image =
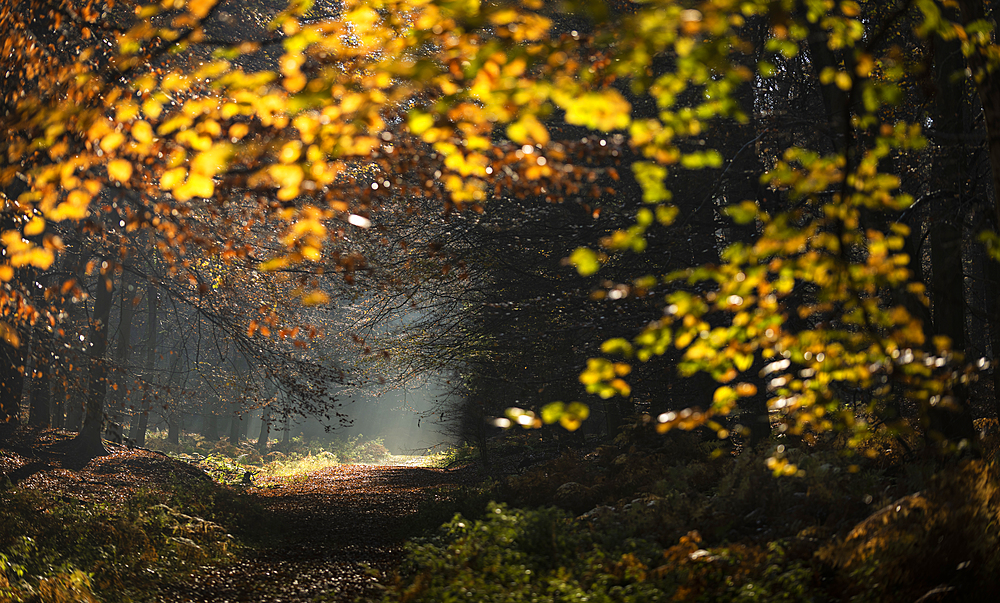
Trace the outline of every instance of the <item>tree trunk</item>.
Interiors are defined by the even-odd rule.
[[[179,445],[179,437],[181,429],[181,417],[176,413],[172,412],[167,416],[168,428],[168,441],[170,444]]]
[[[221,405],[218,397],[214,395],[207,396],[203,405],[203,424],[202,435],[206,440],[215,441],[220,439],[221,435],[219,431],[218,416],[218,412]]]
[[[41,318],[35,328],[36,345],[35,364],[31,381],[29,419],[29,425],[39,428],[48,428],[51,423],[51,334],[47,330],[48,325],[47,320],[43,325]]]
[[[238,445],[244,434],[246,429],[245,423],[239,414],[234,414],[231,420],[229,432],[229,442],[234,445]]]
[[[993,188],[993,227],[996,232],[1000,232],[1000,71],[989,65],[989,53],[991,48],[977,48],[966,58],[983,108],[987,133],[988,148]],[[997,24],[993,18],[987,18],[984,3],[980,0],[959,0],[961,22],[966,26],[977,21],[985,21],[992,25],[992,32],[997,32]],[[1000,359],[1000,303],[994,303],[990,309],[989,326],[991,334],[991,344],[994,363]],[[993,372],[995,412],[1000,419],[1000,367],[994,366]],[[1000,271],[994,265],[988,269],[988,274],[1000,276]]]
[[[961,356],[966,353],[964,274],[962,255],[962,229],[964,216],[954,210],[961,207],[967,168],[964,159],[967,153],[942,145],[932,168],[934,186],[941,193],[936,196],[937,210],[930,224],[931,260],[931,287],[934,333],[950,338],[952,350]],[[960,46],[957,40],[949,41],[934,39],[934,48],[936,93],[933,106],[935,127],[947,135],[956,135],[962,141],[971,106],[965,93],[964,80],[954,81],[954,75],[965,69]],[[941,399],[948,404],[929,404],[925,409],[925,435],[930,443],[938,445],[957,444],[963,440],[968,444],[974,444],[968,389],[965,384],[957,383],[952,386],[950,396]]]
[[[56,378],[51,380],[52,382],[50,408],[51,406],[51,426],[57,429],[61,429],[65,428],[65,411],[66,389],[66,383],[63,378]],[[54,371],[55,367],[49,367]]]
[[[262,454],[267,453],[270,425],[270,418],[268,410],[266,408],[262,410],[261,419],[261,425],[258,439],[256,445],[257,450]]]
[[[29,410],[29,425],[38,428],[48,428],[50,424],[51,381],[50,376],[52,368],[52,335],[47,315],[44,311],[45,300],[44,291],[48,281],[47,277],[38,276],[32,288],[33,294],[32,304],[40,312],[33,328],[33,340],[32,351],[33,365],[30,377]]]
[[[63,350],[62,355],[60,385],[57,389],[56,405],[61,409],[58,419],[67,430],[80,431],[87,391],[86,380],[86,372],[82,369],[86,364],[86,355],[74,346]],[[90,255],[89,250],[84,249],[79,241],[74,241],[69,245],[66,263],[67,270],[75,284],[71,291],[70,296],[83,295],[82,286],[85,281],[85,268]],[[63,303],[65,314],[62,323],[68,332],[82,331],[82,322],[81,313],[82,302],[64,298]]]
[[[134,414],[129,437],[136,446],[144,447],[148,421],[148,415],[151,405],[151,390],[155,365],[157,314],[157,287],[150,279],[147,283],[146,299],[147,303],[146,332],[146,355],[144,369],[144,382],[142,386],[142,403],[138,413]]]
[[[290,447],[291,435],[291,412],[286,411],[284,419],[284,431],[282,439],[282,443],[283,449],[287,451]]]
[[[122,426],[126,410],[125,403],[131,390],[129,386],[127,366],[131,348],[131,328],[135,310],[135,287],[129,273],[123,271],[122,275],[119,300],[120,308],[119,333],[115,357],[115,388],[109,410],[109,420],[114,432],[112,440],[121,443],[122,435]]]
[[[0,433],[13,430],[19,423],[20,404],[23,386],[26,342],[12,335],[5,338],[0,338]]]
[[[86,410],[83,425],[79,434],[74,440],[74,454],[78,460],[86,460],[107,454],[101,438],[104,419],[104,407],[107,390],[107,364],[106,359],[108,322],[113,301],[113,270],[109,267],[102,270],[98,279],[94,312],[91,323],[89,379]]]

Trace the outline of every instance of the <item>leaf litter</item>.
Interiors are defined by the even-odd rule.
[[[167,602],[244,602],[353,601],[360,597],[376,597],[381,589],[380,577],[390,575],[403,557],[403,524],[417,513],[421,501],[442,489],[468,484],[476,479],[473,471],[385,465],[339,465],[292,477],[261,477],[244,490],[262,506],[265,525],[258,526],[264,536],[257,545],[244,547],[236,561],[226,565],[201,567],[190,576],[168,578],[157,587],[156,600]],[[21,488],[45,491],[68,500],[99,502],[113,506],[123,505],[135,491],[171,484],[212,481],[201,469],[157,452],[108,444],[109,455],[94,459],[81,468],[68,468],[60,456],[49,451],[71,435],[52,430],[37,435],[29,445],[7,445],[0,455],[0,479],[7,479]],[[255,525],[246,536],[252,541]]]

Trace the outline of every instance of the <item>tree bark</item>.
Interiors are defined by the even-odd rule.
[[[127,365],[131,349],[131,327],[135,312],[134,295],[135,287],[129,274],[123,271],[122,275],[119,300],[120,312],[118,339],[115,357],[114,378],[115,389],[112,395],[112,402],[109,406],[109,420],[114,430],[112,440],[121,443],[123,418],[126,411],[125,403],[131,390],[128,385],[128,374]]]
[[[268,445],[270,425],[270,418],[268,410],[266,408],[262,410],[261,419],[261,425],[258,439],[256,445],[257,450],[262,454],[266,453]]]
[[[233,414],[230,425],[229,434],[229,442],[234,445],[238,445],[240,442],[246,430],[246,425],[239,414]]]
[[[46,317],[40,316],[35,326],[34,363],[31,380],[29,416],[29,426],[40,428],[48,428],[51,423],[51,408],[52,334],[49,330],[49,325]]]
[[[74,440],[73,454],[80,460],[86,460],[107,454],[101,438],[104,421],[104,408],[107,389],[107,362],[105,357],[108,345],[107,330],[113,298],[114,283],[113,278],[114,272],[110,266],[101,270],[98,280],[93,317],[91,323],[90,350],[90,364],[88,372],[88,389],[86,409],[83,425],[79,434]]]
[[[179,437],[181,429],[181,418],[178,413],[170,412],[167,417],[168,427],[168,441],[170,444],[179,445]]]
[[[13,430],[19,423],[20,406],[23,386],[26,342],[21,341],[18,337],[14,346],[15,340],[0,338],[0,433]]]
[[[1000,233],[1000,72],[995,64],[991,67],[989,63],[988,49],[978,47],[966,58],[983,108],[987,133],[988,148],[993,190],[993,229]],[[966,26],[976,21],[986,21],[992,25],[992,32],[998,31],[995,19],[987,18],[984,3],[980,0],[958,0],[962,24]],[[990,309],[989,326],[991,337],[991,345],[994,364],[1000,359],[1000,303],[994,303]],[[1000,419],[1000,366],[993,366],[994,404],[995,411]],[[1000,277],[1000,270],[992,265],[987,273]]]
[[[142,403],[138,413],[134,415],[129,436],[136,446],[145,447],[145,440],[148,423],[148,415],[151,405],[153,374],[155,363],[157,320],[157,287],[150,279],[147,283],[146,298],[147,303],[146,332],[146,355],[144,369],[144,382],[142,386]]]

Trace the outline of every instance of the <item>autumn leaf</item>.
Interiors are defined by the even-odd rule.
[[[130,179],[132,174],[133,168],[131,162],[123,159],[115,159],[108,162],[107,170],[110,178],[115,181],[124,182]]]

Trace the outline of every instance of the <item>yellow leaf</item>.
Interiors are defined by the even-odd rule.
[[[329,302],[329,297],[323,290],[313,290],[303,296],[302,301],[303,305],[310,306],[325,304]]]
[[[150,119],[156,119],[162,114],[162,104],[154,99],[149,99],[143,103],[143,111]]]
[[[24,226],[23,231],[25,236],[34,236],[42,233],[45,229],[45,219],[39,216],[35,216]]]
[[[12,280],[14,273],[13,268],[8,264],[0,265],[0,281],[6,282]]]
[[[628,127],[631,121],[631,105],[617,90],[609,89],[598,92],[589,92],[581,95],[573,96],[568,95],[555,99],[566,111],[565,120],[568,124],[585,126],[596,130],[609,131]]]
[[[851,89],[852,84],[852,80],[849,74],[845,72],[841,71],[836,74],[835,78],[835,82],[838,88],[842,90],[847,91]]]
[[[235,142],[244,137],[249,132],[249,128],[247,124],[243,123],[237,123],[232,125],[229,129],[228,133],[231,141]]]
[[[190,0],[188,7],[189,12],[198,19],[202,19],[208,15],[208,14],[215,5],[218,0]]]
[[[100,147],[103,151],[107,153],[112,151],[122,144],[126,137],[120,132],[115,131],[110,133],[101,140]]]
[[[20,340],[16,330],[10,326],[7,322],[0,321],[0,337],[7,343],[14,348],[18,348],[20,344]]]
[[[179,185],[185,178],[187,174],[186,169],[182,167],[177,167],[163,173],[160,180],[160,189],[166,191],[170,191]]]
[[[149,144],[153,138],[153,131],[151,125],[145,121],[137,121],[132,126],[131,134],[136,141],[142,144]]]
[[[528,114],[523,116],[516,122],[508,126],[507,131],[508,137],[514,142],[521,144],[539,144],[544,145],[548,143],[550,139],[548,130],[534,115]]]
[[[231,145],[224,143],[214,145],[198,154],[191,162],[191,172],[208,176],[212,176],[224,170],[228,164],[229,158],[232,152]]]
[[[75,189],[68,194],[66,200],[55,208],[48,215],[49,219],[56,221],[71,219],[78,220],[87,217],[89,203],[92,196],[87,191],[80,189]]]
[[[108,163],[107,169],[109,177],[114,180],[122,182],[129,180],[131,177],[133,170],[132,164],[128,161],[123,159],[114,159]]]
[[[49,268],[54,260],[53,254],[48,250],[41,247],[34,246],[23,252],[13,255],[10,259],[12,265],[16,267],[27,266],[34,266],[46,271]]]
[[[214,183],[211,178],[202,174],[192,172],[184,183],[173,190],[173,194],[179,201],[185,201],[195,197],[206,198],[210,198],[214,193]]]

